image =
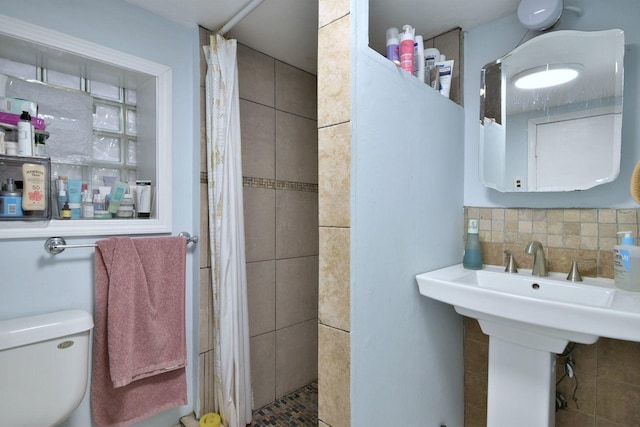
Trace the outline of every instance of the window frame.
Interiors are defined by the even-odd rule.
[[[170,67],[110,48],[14,18],[0,14],[0,38],[11,38],[34,45],[33,49],[43,50],[66,56],[74,61],[102,65],[144,78],[146,88],[138,92],[138,124],[140,133],[140,108],[146,108],[145,115],[155,108],[155,125],[153,129],[146,128],[146,137],[137,136],[138,144],[143,139],[155,139],[155,145],[146,140],[155,151],[152,156],[145,157],[155,159],[155,164],[147,166],[156,172],[152,179],[155,187],[154,205],[155,213],[150,219],[70,220],[57,220],[29,222],[25,221],[0,221],[0,240],[5,239],[37,237],[114,235],[172,233],[172,162],[171,158],[172,134],[172,71]],[[156,95],[144,100],[145,89]],[[140,169],[140,159],[138,159],[138,169]]]

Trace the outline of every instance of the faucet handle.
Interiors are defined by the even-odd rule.
[[[596,259],[581,259],[575,258],[577,259],[572,259],[572,265],[571,270],[568,275],[566,279],[567,280],[574,282],[579,282],[583,281],[583,280],[578,268],[578,263],[581,262],[596,262]]]
[[[504,250],[504,254],[508,257],[507,261],[507,265],[505,269],[505,272],[512,273],[516,273],[518,272],[514,258],[512,252],[508,250]]]

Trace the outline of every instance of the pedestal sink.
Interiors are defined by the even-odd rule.
[[[566,280],[566,274],[550,273],[549,277],[535,277],[526,269],[514,274],[504,272],[504,267],[486,266],[481,270],[466,270],[459,264],[415,276],[421,295],[453,305],[458,313],[478,320],[483,332],[489,335],[489,368],[487,426],[492,427],[554,427],[555,420],[555,354],[562,352],[570,341],[587,344],[595,343],[600,336],[631,341],[640,341],[640,294],[616,289],[612,279],[584,278],[583,282],[574,283]]]

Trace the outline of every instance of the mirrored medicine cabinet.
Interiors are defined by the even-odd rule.
[[[624,31],[617,29],[601,31],[558,31],[541,35],[526,42],[496,61],[487,64],[481,71],[479,165],[480,180],[486,186],[502,192],[555,192],[584,190],[615,180],[620,170],[623,82]]]

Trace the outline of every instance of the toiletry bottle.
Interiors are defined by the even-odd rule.
[[[414,68],[413,73],[421,82],[425,82],[425,67],[424,46],[423,37],[424,36],[420,35],[415,36],[414,49]]]
[[[470,219],[469,222],[467,238],[463,259],[463,267],[467,269],[480,270],[483,266],[481,249],[478,231],[478,220],[474,219]]]
[[[29,112],[23,111],[20,117],[18,124],[18,156],[33,156],[33,135],[31,122],[31,118]]]
[[[635,241],[631,231],[621,231],[616,234],[624,234],[620,245],[616,245],[613,252],[614,258],[614,278],[616,287],[624,290],[633,291],[640,291],[640,247],[635,245]]]
[[[22,165],[23,189],[22,208],[24,212],[25,216],[31,216],[44,217],[47,211],[47,194],[46,189],[49,182],[49,178],[46,167],[40,164],[33,164],[25,163]]]
[[[83,190],[82,205],[82,219],[93,219],[94,215],[94,207],[93,202],[91,198],[91,194],[89,193],[88,189]]]
[[[398,28],[392,27],[386,30],[386,54],[387,58],[395,64],[399,66],[400,65],[399,50],[399,37]]]
[[[111,190],[111,198],[108,204],[108,209],[107,209],[110,214],[116,214],[123,198],[125,194],[128,190],[128,184],[120,182],[121,181],[116,181],[113,186]]]
[[[440,55],[441,57],[439,50],[436,48],[426,48],[428,49],[424,49],[425,67],[427,71],[431,69],[435,66],[435,63],[440,61]]]
[[[64,219],[71,219],[72,215],[72,213],[68,203],[66,202],[65,202],[61,211],[61,218]]]
[[[401,38],[400,47],[400,56],[401,68],[411,74],[413,73],[414,59],[414,39],[415,29],[409,25],[403,26],[404,31]]]

